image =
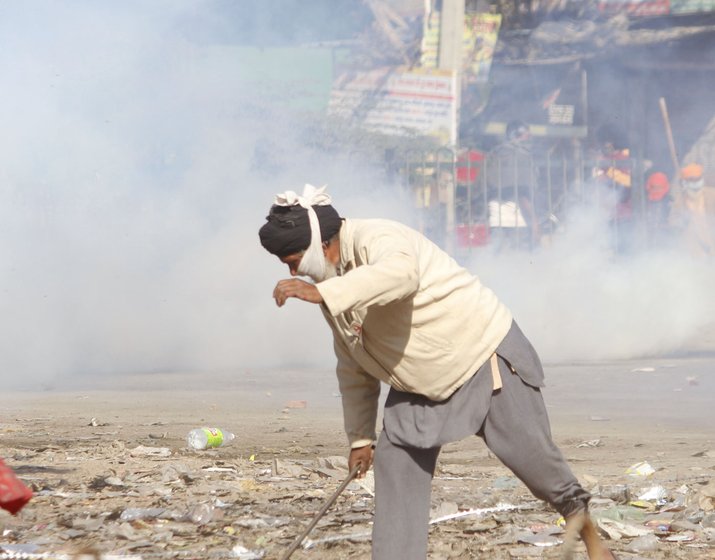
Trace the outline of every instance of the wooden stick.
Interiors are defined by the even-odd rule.
[[[675,168],[675,180],[679,179],[680,171],[680,165],[674,143],[672,131],[669,117],[665,99],[661,97],[659,100],[660,107],[665,127],[672,162]]]
[[[314,527],[323,516],[338,497],[357,474],[362,465],[361,463],[357,463],[350,472],[347,477],[333,494],[326,502],[313,519],[309,525],[294,541],[286,553],[282,558],[282,560],[287,560],[300,545]]]

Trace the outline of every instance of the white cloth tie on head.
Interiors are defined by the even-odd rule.
[[[309,184],[305,184],[303,194],[299,195],[293,191],[289,191],[276,195],[274,205],[288,207],[297,205],[307,209],[311,231],[311,239],[310,244],[301,259],[298,269],[298,274],[309,276],[316,281],[321,281],[326,275],[325,257],[322,250],[322,243],[319,220],[313,208],[314,205],[325,206],[332,204],[330,196],[324,192],[327,186],[318,188]]]

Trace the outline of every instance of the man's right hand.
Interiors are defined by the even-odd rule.
[[[358,478],[363,478],[372,465],[374,452],[372,444],[363,447],[351,449],[348,460],[348,468],[350,472],[359,462],[361,465],[356,476]]]
[[[314,284],[298,279],[286,279],[278,282],[273,292],[273,296],[278,306],[282,307],[288,298],[293,297],[305,301],[318,304],[323,302],[322,296]]]

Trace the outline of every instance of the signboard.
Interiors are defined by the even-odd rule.
[[[632,16],[648,16],[667,15],[670,11],[670,0],[600,0],[598,5],[601,12],[612,13],[625,12]]]
[[[501,22],[501,14],[473,13],[465,14],[463,37],[463,79],[470,83],[487,83]],[[432,12],[428,17],[424,18],[424,23],[420,63],[422,68],[436,69],[438,65],[439,37],[440,33],[440,12]]]
[[[440,28],[440,12],[432,11],[429,16],[424,18],[423,27],[423,35],[422,39],[420,64],[422,68],[427,68],[436,69],[438,66],[438,56]]]
[[[539,78],[539,83],[543,95],[536,97],[530,85],[531,75],[518,67],[509,67],[500,71],[493,84],[492,97],[496,102],[484,111],[490,120],[485,124],[482,134],[503,136],[507,122],[518,118],[529,124],[532,135],[559,138],[582,138],[586,136],[586,83],[583,70],[571,67],[554,67],[547,71],[543,71]],[[498,103],[503,98],[509,99],[510,103]]]
[[[327,114],[357,121],[362,128],[384,134],[406,136],[423,135],[436,137],[444,143],[456,143],[457,102],[455,92],[456,81],[452,72],[435,70],[382,68],[378,70],[345,74],[334,81]]]
[[[699,13],[711,12],[715,11],[715,0],[599,0],[599,11],[607,13],[625,12],[632,16],[638,17],[668,15],[675,15]]]
[[[671,14],[684,14],[706,12],[711,12],[715,11],[715,0],[670,0],[670,10]]]
[[[501,14],[493,14],[477,13],[477,14],[465,14],[464,56],[463,60],[465,68],[464,78],[469,82],[483,84],[488,82],[489,74],[498,37],[501,20]]]

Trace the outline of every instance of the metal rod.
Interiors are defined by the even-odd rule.
[[[666,136],[671,157],[674,168],[674,175],[676,179],[679,178],[680,170],[680,166],[674,142],[666,101],[662,96],[659,100],[659,104],[666,132]]]
[[[287,560],[295,552],[302,542],[344,490],[357,474],[363,463],[357,463],[350,472],[347,477],[330,497],[316,515],[308,526],[294,541],[286,553],[282,558],[282,560]]]

